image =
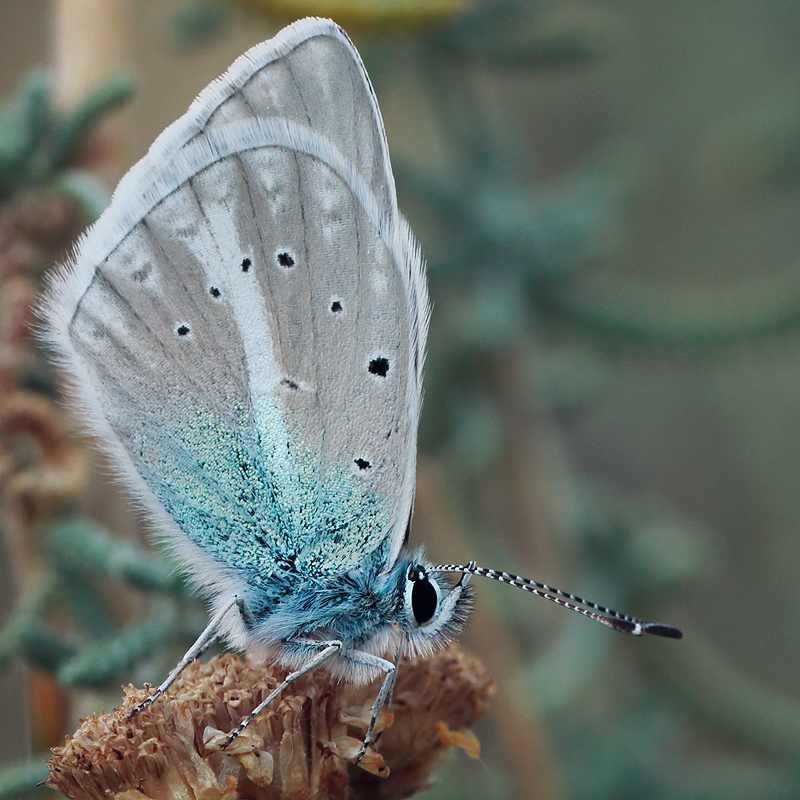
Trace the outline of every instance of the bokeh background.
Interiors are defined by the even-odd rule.
[[[44,775],[41,759],[84,715],[119,702],[121,682],[159,679],[202,623],[203,613],[148,550],[140,525],[57,403],[55,378],[28,336],[29,307],[47,270],[104,205],[114,184],[203,87],[247,48],[307,13],[331,15],[351,33],[366,62],[384,112],[400,200],[428,259],[433,311],[421,438],[414,539],[436,560],[480,563],[537,578],[634,614],[678,624],[687,637],[681,642],[624,638],[523,593],[475,579],[479,603],[462,643],[482,658],[499,684],[495,706],[477,730],[484,749],[480,762],[456,754],[426,798],[786,800],[800,796],[800,635],[800,47],[800,4],[779,0],[537,2],[436,0],[248,0],[135,0],[75,24],[82,3],[0,0],[0,437],[0,798],[26,795]]]

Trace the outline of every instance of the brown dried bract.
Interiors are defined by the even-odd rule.
[[[477,741],[468,729],[486,712],[494,686],[480,662],[454,646],[430,659],[401,662],[391,708],[383,710],[378,724],[380,753],[372,746],[358,768],[349,767],[358,755],[378,685],[359,687],[334,682],[322,669],[293,683],[228,749],[221,749],[227,734],[286,675],[282,669],[243,662],[231,653],[190,665],[169,692],[135,718],[127,719],[131,708],[146,697],[146,691],[127,687],[125,703],[113,713],[86,719],[63,747],[54,750],[47,785],[72,798],[142,800],[264,798],[321,799],[348,798],[405,798],[426,787],[436,766],[450,746],[461,746],[475,757]]]

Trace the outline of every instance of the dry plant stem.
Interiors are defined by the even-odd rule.
[[[497,681],[498,689],[492,715],[502,747],[503,756],[514,782],[515,796],[529,800],[559,800],[563,797],[559,777],[552,768],[556,761],[552,756],[544,722],[536,712],[535,702],[516,686],[520,660],[514,638],[503,615],[493,608],[489,596],[484,596],[473,614],[464,636],[468,640]],[[428,537],[435,545],[434,556],[467,552],[469,544],[464,538],[465,524],[460,524],[434,461],[421,457],[418,463],[418,477],[415,508],[416,519],[436,535]]]
[[[477,758],[477,741],[469,729],[486,711],[494,686],[481,664],[454,646],[428,660],[401,662],[392,705],[379,715],[379,752],[371,746],[358,769],[352,765],[359,753],[376,686],[357,687],[335,682],[321,669],[294,683],[226,749],[227,733],[285,677],[285,670],[243,662],[231,653],[189,666],[165,696],[130,720],[127,712],[148,693],[128,686],[124,704],[112,714],[87,719],[62,748],[55,749],[47,785],[74,799],[167,800],[190,797],[211,800],[245,797],[255,800],[278,798],[333,800],[340,798],[379,798],[401,800],[428,786],[434,770],[449,747],[458,746]]]
[[[125,50],[128,27],[128,13],[125,0],[56,0],[52,3],[53,17],[52,31],[53,35],[52,52],[53,71],[55,76],[55,100],[60,109],[70,110],[76,107],[90,91],[104,79],[119,71]]]
[[[65,253],[85,223],[75,203],[56,193],[35,192],[22,197],[6,207],[0,219],[0,510],[3,520],[2,527],[15,560],[15,569],[23,582],[37,572],[40,566],[37,534],[41,525],[56,514],[79,493],[87,475],[87,461],[81,449],[70,437],[71,432],[53,399],[27,389],[32,377],[43,372],[42,358],[33,341],[32,330],[35,320],[32,306],[38,294],[44,272]]]
[[[35,319],[31,307],[40,289],[42,274],[66,253],[86,222],[76,203],[59,194],[41,191],[28,193],[5,205],[0,220],[0,525],[12,562],[12,571],[21,586],[30,586],[42,570],[39,534],[43,527],[81,494],[89,468],[84,450],[70,437],[71,429],[53,399],[28,388],[31,384],[45,383],[41,355],[34,346],[31,329]],[[66,701],[50,675],[41,673],[30,679],[33,747],[40,750],[53,745],[52,731],[64,729]],[[37,692],[48,698],[48,703],[37,702]]]
[[[554,548],[559,527],[563,526],[562,511],[564,485],[569,482],[564,474],[564,461],[556,433],[543,405],[538,385],[538,361],[540,346],[535,337],[530,335],[495,365],[494,382],[506,433],[499,477],[508,510],[514,549],[524,563],[535,564],[546,574],[553,574],[559,560]]]
[[[61,111],[72,111],[88,94],[105,80],[127,68],[129,64],[132,4],[127,0],[54,0],[52,4],[53,11],[51,59],[54,78],[54,100]],[[120,178],[126,167],[123,156],[126,127],[123,117],[128,111],[124,111],[122,116],[116,115],[103,119],[98,127],[90,133],[82,147],[81,164],[112,185]]]

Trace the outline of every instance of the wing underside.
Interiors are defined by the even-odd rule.
[[[349,63],[343,112],[329,110],[340,66],[325,67],[319,81],[308,68],[320,53],[303,54],[303,28],[278,44],[290,53],[273,57],[267,72],[211,84],[183,118],[158,139],[149,156],[122,181],[110,208],[82,243],[71,272],[56,284],[49,307],[52,336],[72,374],[89,425],[99,433],[144,500],[161,520],[174,519],[167,533],[179,547],[182,538],[256,585],[287,564],[311,575],[333,574],[362,565],[371,557],[390,565],[398,553],[412,503],[421,369],[427,309],[421,264],[408,228],[396,210],[380,116],[358,56],[343,34],[326,41],[317,21],[307,23],[318,51],[320,42]],[[275,110],[309,108],[294,118],[253,118],[253,108],[265,109],[267,97]],[[368,105],[358,136],[346,130],[354,123],[348,104]],[[277,73],[290,73],[293,97]]]

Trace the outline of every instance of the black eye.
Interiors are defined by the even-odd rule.
[[[423,576],[413,582],[411,602],[412,609],[416,622],[420,625],[426,624],[434,615],[436,611],[438,598],[435,589],[427,577]]]

